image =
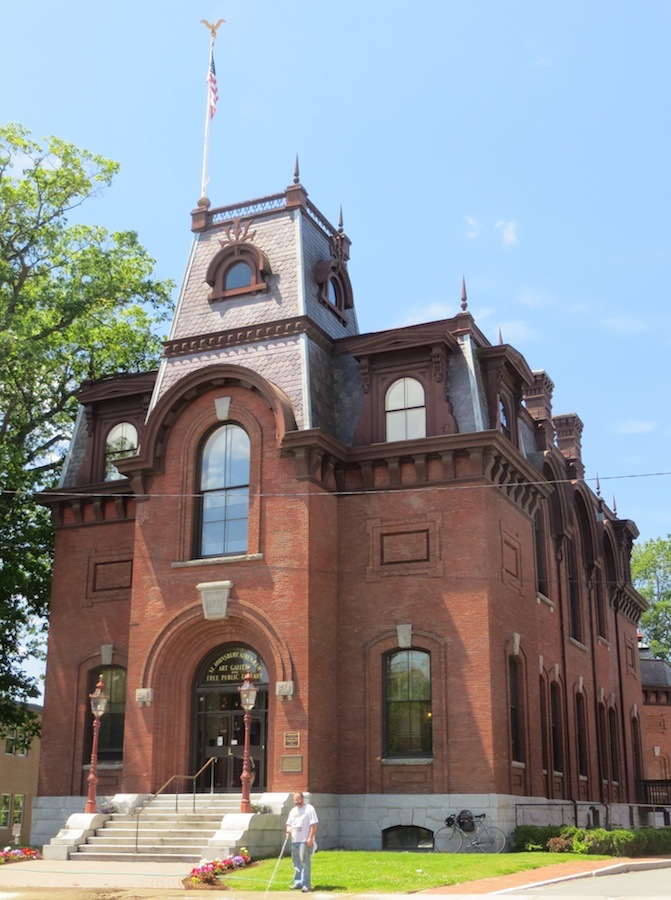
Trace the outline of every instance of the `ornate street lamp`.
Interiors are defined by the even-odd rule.
[[[94,718],[93,723],[93,734],[90,770],[87,778],[88,784],[88,795],[84,813],[97,813],[96,793],[98,781],[97,770],[98,745],[100,726],[100,720],[107,708],[109,697],[104,691],[104,686],[101,675],[93,693],[89,695],[92,713]]]
[[[243,684],[239,686],[240,700],[241,705],[245,711],[244,716],[244,739],[243,764],[241,777],[242,793],[240,808],[240,813],[251,813],[250,793],[251,779],[250,754],[250,737],[251,711],[255,704],[258,689],[254,686],[251,672],[248,668]]]

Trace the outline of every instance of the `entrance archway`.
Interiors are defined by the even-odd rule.
[[[248,646],[240,644],[225,644],[209,653],[197,670],[194,683],[192,743],[193,771],[197,771],[209,759],[214,757],[214,790],[221,792],[240,792],[244,745],[244,712],[240,704],[239,687],[247,671],[251,671],[258,692],[255,706],[251,713],[250,736],[250,761],[252,769],[252,791],[260,791],[266,788],[266,748],[268,689],[268,677],[265,665],[256,652]],[[211,776],[208,770],[201,778],[197,790],[208,791],[211,785]]]

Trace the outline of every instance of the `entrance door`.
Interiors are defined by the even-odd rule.
[[[268,690],[268,676],[262,661],[251,648],[240,645],[225,645],[210,653],[200,666],[194,683],[194,722],[192,743],[193,771],[197,771],[212,757],[217,761],[199,777],[197,790],[208,791],[212,788],[221,792],[240,792],[244,749],[244,711],[241,706],[239,688],[247,671],[251,673],[258,691],[250,722],[250,745],[251,789],[257,791],[266,789],[266,743]]]
[[[213,757],[217,760],[214,766],[214,791],[240,792],[244,745],[244,711],[241,707],[238,689],[210,689],[198,691],[196,699],[197,709],[197,752],[196,769],[200,768],[207,760]],[[251,713],[250,732],[250,762],[252,778],[251,786],[254,791],[264,790],[266,781],[265,768],[265,746],[267,690],[259,690],[254,708]],[[212,776],[208,769],[200,779],[199,790],[206,791],[210,789]]]

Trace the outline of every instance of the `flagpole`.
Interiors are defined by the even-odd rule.
[[[209,182],[209,140],[211,120],[215,113],[216,109],[217,94],[216,75],[214,63],[214,45],[218,29],[225,20],[221,19],[214,25],[203,18],[202,22],[210,32],[210,48],[207,81],[208,86],[205,121],[203,159],[201,189],[201,198],[198,206],[209,206],[209,200],[207,196],[207,190]]]

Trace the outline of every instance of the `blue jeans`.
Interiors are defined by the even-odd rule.
[[[292,842],[292,861],[294,868],[294,884],[303,887],[311,888],[311,867],[312,847],[308,847],[305,842]]]

